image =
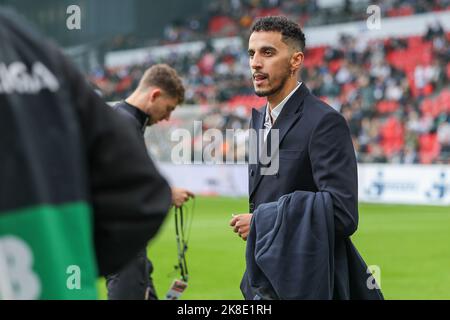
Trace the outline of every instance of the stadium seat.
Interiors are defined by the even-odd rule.
[[[430,43],[429,46],[431,48],[423,48],[422,51],[420,63],[427,65],[431,64],[433,59],[432,49]]]
[[[422,93],[426,96],[430,96],[434,91],[433,85],[430,83],[428,83],[423,89]]]
[[[219,34],[223,32],[224,32],[224,30],[228,28],[228,30],[230,26],[235,26],[236,24],[230,17],[226,16],[214,16],[210,21],[208,27],[208,31],[210,35]],[[233,31],[232,33],[228,35],[232,35]]]
[[[443,90],[436,99],[436,104],[438,104],[439,109],[441,113],[449,113],[450,111],[450,90]]]
[[[405,59],[405,56],[407,56],[407,51],[405,50],[395,50],[397,51],[393,51],[387,54],[386,58],[389,63],[395,67],[403,70],[405,63],[406,62],[408,58]]]
[[[341,89],[341,96],[348,100],[349,95],[350,95],[357,89],[357,85],[354,83],[347,83],[343,85]]]
[[[304,65],[307,68],[319,66],[323,64],[326,47],[324,46],[319,46],[321,47],[317,47],[311,48],[306,50],[305,56]]]
[[[340,59],[336,59],[329,62],[329,69],[332,74],[336,74],[336,73],[340,68],[342,64],[342,60]]]
[[[133,80],[131,76],[126,76],[117,84],[115,90],[118,92],[123,92],[130,88],[132,84]]]
[[[418,49],[423,45],[422,36],[412,36],[408,38],[408,47],[409,49],[413,48]]]
[[[439,142],[437,138],[437,134],[433,133],[434,134],[424,134],[419,137],[419,156],[421,164],[430,164],[439,157],[440,150],[440,146]]]
[[[382,138],[381,145],[384,152],[388,157],[398,152],[403,148],[404,142],[404,130],[403,126],[398,119],[394,117],[389,117],[380,129]]]
[[[399,103],[395,101],[393,101],[383,100],[378,103],[376,108],[378,112],[379,113],[381,114],[393,112],[397,111],[399,107]]]
[[[387,15],[387,16],[391,17],[408,16],[414,14],[414,9],[408,5],[409,6],[403,6],[399,8],[395,8],[388,10]]]

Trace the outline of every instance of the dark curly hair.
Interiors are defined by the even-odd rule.
[[[305,35],[298,24],[290,20],[283,16],[269,16],[258,19],[254,24],[251,29],[251,33],[263,31],[268,32],[272,31],[281,33],[283,41],[288,44],[291,44],[302,51],[304,51],[306,43]]]

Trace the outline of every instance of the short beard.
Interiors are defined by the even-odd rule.
[[[281,91],[289,77],[290,76],[287,76],[283,78],[279,86],[267,91],[259,91],[255,90],[255,94],[259,97],[266,97],[271,96]]]

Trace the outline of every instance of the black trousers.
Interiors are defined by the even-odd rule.
[[[108,300],[158,300],[157,295],[152,281],[151,274],[153,271],[153,266],[151,262],[147,257],[146,248],[137,253],[139,254],[119,272],[115,274],[108,275],[106,279],[108,294]]]

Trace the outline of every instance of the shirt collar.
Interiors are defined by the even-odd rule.
[[[125,101],[124,102],[124,106],[126,107],[126,111],[128,111],[139,123],[142,132],[145,132],[146,127],[149,120],[149,116],[141,110],[135,106]]]
[[[298,82],[298,84],[275,108],[274,107],[270,113],[270,114],[273,120],[273,123],[271,120],[269,113],[270,110],[269,103],[267,103],[265,117],[265,122],[273,124],[276,120],[280,114],[285,105],[290,98],[297,90],[300,86],[301,86],[302,82]]]

